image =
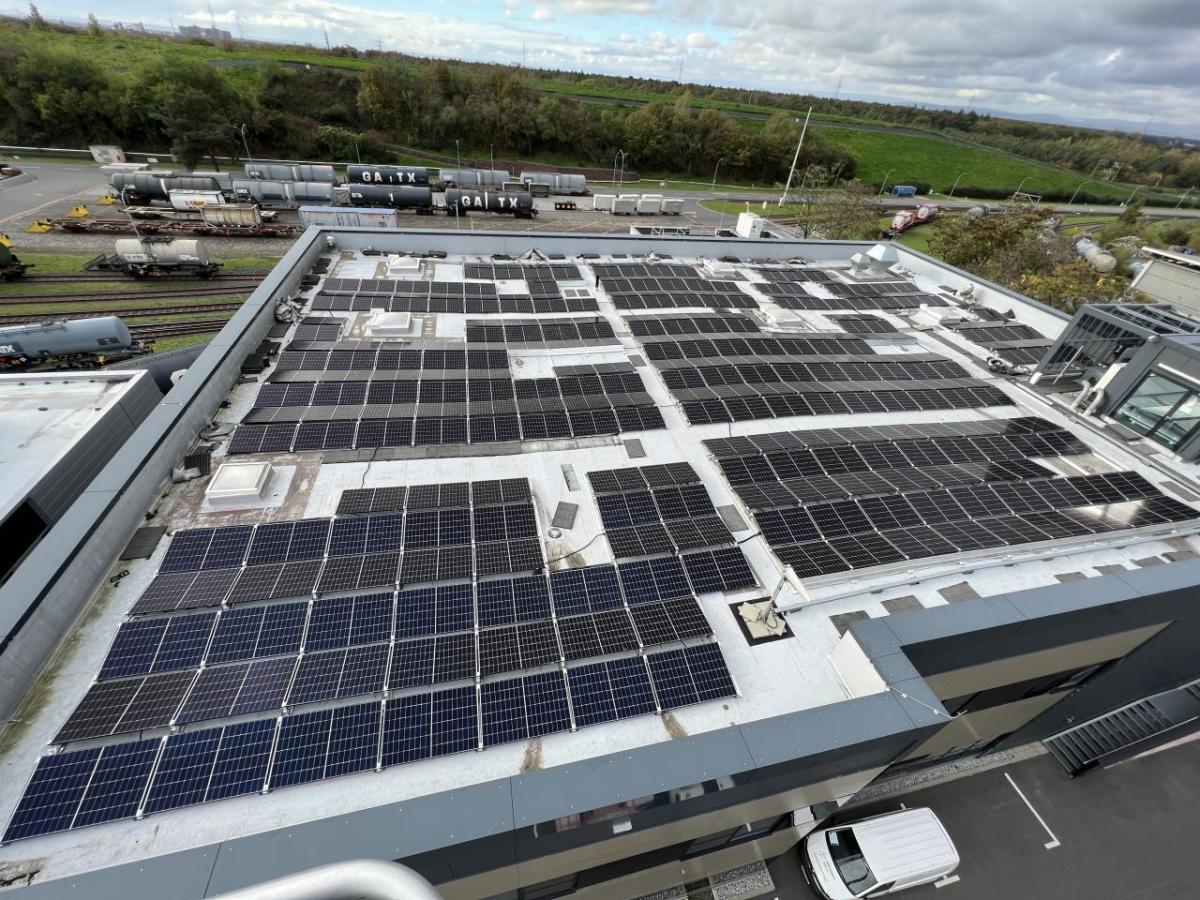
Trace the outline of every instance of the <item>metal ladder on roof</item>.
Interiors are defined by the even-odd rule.
[[[1200,680],[1133,702],[1043,740],[1044,745],[1072,776],[1107,760],[1115,761],[1125,751],[1147,749],[1158,739],[1173,737],[1200,726]]]

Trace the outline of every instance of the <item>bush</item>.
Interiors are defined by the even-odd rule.
[[[1160,231],[1160,236],[1163,242],[1169,245],[1187,245],[1192,238],[1193,233],[1191,229],[1181,225],[1169,225],[1163,227]]]

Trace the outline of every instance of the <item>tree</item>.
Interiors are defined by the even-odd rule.
[[[88,13],[88,24],[87,29],[89,34],[93,36],[100,36],[103,34],[103,30],[97,18],[94,13]]]
[[[29,3],[29,13],[27,19],[28,27],[32,30],[48,30],[48,25],[39,10],[35,3]]]
[[[806,236],[831,240],[868,239],[875,237],[879,233],[878,221],[883,211],[877,202],[874,189],[855,180],[839,190],[806,191],[800,202],[798,218]],[[808,185],[821,184],[829,178],[828,170],[821,166],[810,166],[806,172]]]
[[[1017,289],[1031,297],[1072,314],[1082,305],[1089,302],[1103,302],[1118,299],[1126,292],[1126,282],[1122,278],[1111,275],[1102,275],[1093,270],[1085,260],[1077,257],[1043,274],[1028,274],[1021,276],[1016,285]]]

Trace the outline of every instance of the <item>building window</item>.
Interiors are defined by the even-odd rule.
[[[1196,391],[1158,373],[1152,373],[1147,376],[1127,399],[1112,415],[1114,421],[1171,449],[1176,449],[1200,426],[1200,399]]]

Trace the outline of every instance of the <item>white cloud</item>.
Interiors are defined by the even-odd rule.
[[[541,22],[548,22],[554,20],[554,15],[547,7],[539,6],[533,12],[531,17],[534,21]]]
[[[709,49],[718,46],[717,42],[708,34],[701,32],[693,32],[688,34],[685,40],[686,47],[694,49]]]

